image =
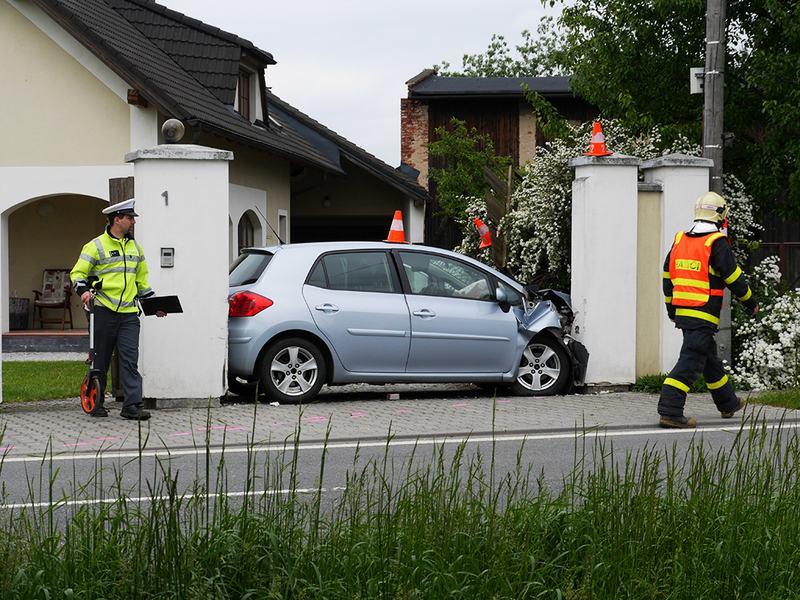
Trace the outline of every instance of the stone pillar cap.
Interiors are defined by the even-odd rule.
[[[570,167],[590,166],[639,166],[641,161],[638,158],[621,154],[615,153],[610,155],[601,157],[593,156],[581,156],[570,159],[569,164]]]
[[[145,159],[192,160],[224,160],[229,161],[234,159],[233,151],[224,150],[191,144],[163,144],[151,148],[141,149],[125,154],[125,162],[134,162],[138,160]]]
[[[651,160],[644,161],[641,166],[642,169],[649,169],[665,167],[689,167],[700,168],[705,167],[709,168],[713,166],[713,159],[705,158],[677,153],[665,155]]]

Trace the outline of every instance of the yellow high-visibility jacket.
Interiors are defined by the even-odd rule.
[[[134,240],[129,238],[119,239],[112,236],[107,229],[103,234],[85,244],[77,261],[70,274],[70,278],[76,292],[79,296],[90,289],[88,279],[95,276],[102,281],[102,287],[97,291],[96,300],[103,306],[116,312],[127,313],[138,313],[137,299],[155,295],[148,285],[148,270],[142,247]]]

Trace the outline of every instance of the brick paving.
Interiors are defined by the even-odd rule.
[[[419,436],[522,432],[537,433],[587,427],[612,428],[653,428],[657,426],[656,395],[636,393],[613,393],[527,398],[508,396],[489,397],[472,386],[412,385],[373,386],[353,385],[324,390],[318,401],[303,407],[246,402],[207,408],[164,408],[153,412],[153,418],[141,426],[142,445],[147,449],[178,448],[205,445],[206,435],[212,444],[242,445],[252,438],[257,442],[279,442],[293,435],[298,426],[303,441],[323,440],[330,422],[332,440],[385,439],[390,431],[397,437],[413,438]],[[137,449],[140,444],[139,423],[119,419],[119,403],[107,402],[112,415],[105,419],[93,419],[84,414],[76,399],[0,405],[0,452],[9,456],[40,455],[49,447],[55,453]],[[707,393],[689,396],[686,414],[696,416],[700,426],[737,425],[742,419],[722,420]],[[759,417],[772,421],[784,418],[789,421],[800,421],[800,412],[753,405],[744,411],[748,417],[758,410]],[[388,392],[399,392],[399,400],[386,400]]]

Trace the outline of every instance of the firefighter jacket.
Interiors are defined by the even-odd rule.
[[[673,245],[664,262],[663,275],[663,290],[668,314],[679,329],[696,329],[702,327],[718,328],[724,290],[726,285],[750,312],[757,304],[741,268],[737,266],[735,257],[726,236],[719,232],[705,233],[681,232],[676,235]]]
[[[107,229],[103,234],[84,245],[79,258],[69,275],[76,292],[79,296],[90,289],[89,278],[97,278],[102,281],[102,287],[96,292],[96,300],[103,306],[116,312],[125,313],[138,313],[137,298],[151,297],[155,293],[148,287],[148,269],[141,246],[133,238],[116,239]]]

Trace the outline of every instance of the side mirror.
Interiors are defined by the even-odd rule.
[[[509,312],[511,305],[508,299],[508,295],[504,289],[498,286],[495,291],[495,296],[499,306],[503,312]]]

